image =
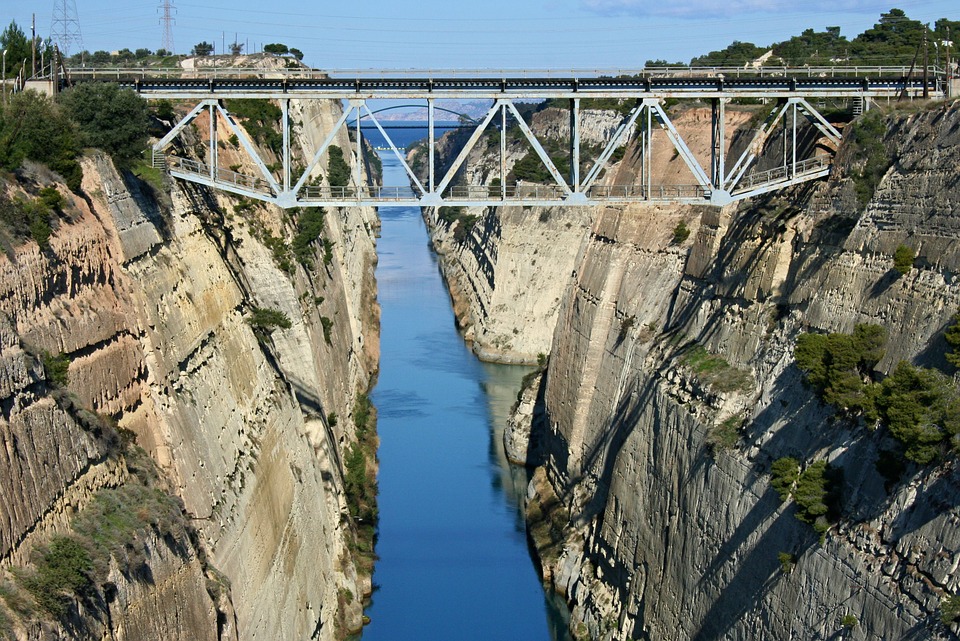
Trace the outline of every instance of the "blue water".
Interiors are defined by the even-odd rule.
[[[372,601],[366,611],[372,622],[363,630],[363,641],[495,640],[555,641],[565,639],[565,625],[552,596],[545,595],[530,556],[518,504],[527,483],[524,471],[506,464],[499,435],[526,368],[481,363],[467,348],[455,327],[449,300],[418,208],[381,208],[382,232],[378,245],[377,279],[382,310],[380,375],[371,397],[378,409],[380,518]],[[385,185],[405,184],[403,169],[392,154],[382,151]]]

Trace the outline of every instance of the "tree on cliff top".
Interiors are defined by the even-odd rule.
[[[114,83],[85,83],[67,90],[61,96],[61,102],[78,125],[84,145],[99,148],[109,153],[120,166],[127,167],[145,148],[148,136],[148,114],[146,102],[129,89],[121,89]]]

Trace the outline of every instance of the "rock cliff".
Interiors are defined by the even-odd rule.
[[[943,333],[960,305],[956,276],[960,107],[942,104],[925,111],[885,116],[882,146],[890,165],[864,198],[862,153],[847,139],[830,180],[722,210],[633,206],[596,212],[563,292],[539,409],[530,409],[531,393],[520,408],[526,416],[544,413],[534,424],[529,463],[540,464],[529,490],[528,524],[549,585],[566,596],[573,607],[573,632],[580,638],[618,639],[897,638],[956,638],[955,631],[940,622],[941,600],[957,592],[960,536],[956,514],[960,480],[953,455],[932,466],[907,465],[893,474],[883,466],[899,448],[888,432],[842,418],[812,392],[793,360],[793,347],[800,332],[850,332],[859,322],[883,325],[889,338],[876,375],[888,374],[901,359],[947,371]],[[805,463],[824,459],[843,474],[838,486],[839,515],[821,539],[769,485],[772,462],[788,455]],[[901,277],[893,268],[893,254],[903,244],[918,255],[913,268]],[[693,230],[689,238],[675,245],[672,232],[681,219]],[[630,172],[630,151],[617,171]]]
[[[356,535],[343,487],[343,454],[354,438],[350,420],[358,395],[367,390],[376,369],[378,325],[373,272],[377,216],[369,209],[328,211],[324,221],[325,248],[314,249],[311,267],[290,259],[287,245],[296,228],[288,213],[174,182],[163,183],[168,196],[115,169],[107,157],[95,152],[83,159],[83,195],[72,194],[43,168],[26,167],[3,186],[7,201],[28,202],[41,186],[55,186],[67,200],[46,250],[29,241],[11,248],[0,261],[0,375],[4,413],[0,425],[0,491],[5,498],[0,525],[0,631],[20,639],[73,638],[147,639],[335,639],[361,624],[361,596],[370,591],[369,569],[358,569]],[[93,585],[58,584],[49,607],[35,605],[30,579],[44,580],[65,540],[78,541],[95,563],[81,574],[96,579]],[[297,135],[305,144],[325,135],[318,125],[336,121],[338,105],[296,105]],[[289,320],[289,326],[256,324],[258,308]],[[245,161],[225,145],[220,152],[223,165]],[[58,360],[66,371],[50,376]]]

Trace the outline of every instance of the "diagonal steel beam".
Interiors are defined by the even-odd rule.
[[[427,192],[426,191],[418,178],[408,165],[403,155],[399,151],[395,144],[381,125],[375,116],[364,103],[362,107],[367,113],[369,117],[373,122],[396,157],[399,161],[409,177],[415,184],[421,195]]]
[[[627,117],[616,130],[605,148],[596,162],[587,174],[581,187],[581,192],[587,192],[599,175],[612,155],[620,145],[625,132],[629,130],[634,124],[638,117],[647,106],[646,99],[636,104]]]
[[[432,195],[441,194],[451,183],[460,167],[466,159],[468,155],[479,140],[480,137],[490,123],[500,107],[507,102],[503,99],[497,99],[488,111],[478,127],[474,131],[440,182]],[[507,132],[501,132],[504,136]]]
[[[763,125],[759,128],[746,148],[729,172],[724,182],[724,189],[729,192],[733,190],[749,166],[762,150],[767,140],[788,109],[789,103],[785,102],[777,104],[771,112]]]
[[[663,127],[674,146],[688,167],[694,175],[695,179],[706,189],[710,189],[712,186],[710,178],[690,150],[663,109],[659,101],[654,101],[650,107],[656,115],[658,120]]]
[[[279,195],[283,191],[268,169],[263,161],[259,156],[254,146],[249,140],[243,130],[233,120],[229,113],[216,103],[216,109],[224,118],[230,128],[237,137],[239,141],[267,181],[274,193]]]
[[[508,101],[507,106],[517,120],[518,125],[526,138],[533,148],[536,153],[559,186],[562,187],[568,196],[571,192],[570,187],[533,133],[523,119],[519,112],[514,105],[512,101]]]
[[[323,155],[332,143],[337,134],[349,118],[356,108],[359,116],[359,108],[352,105],[347,109],[345,109],[335,125],[331,129],[321,145],[317,150],[295,185],[290,191],[294,194],[298,194],[308,179],[310,174],[318,164]]]
[[[199,103],[162,138],[152,146],[154,151],[161,151],[173,141],[181,131],[187,127],[199,114],[205,108],[216,102],[215,100],[204,100]]]
[[[796,98],[795,100],[801,111],[813,125],[834,143],[839,144],[842,138],[842,134],[830,123],[807,101],[803,98]]]

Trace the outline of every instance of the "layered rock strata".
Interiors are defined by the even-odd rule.
[[[361,624],[360,596],[370,591],[369,575],[358,574],[352,556],[354,533],[343,487],[343,452],[355,436],[347,430],[357,394],[368,389],[378,358],[374,279],[376,215],[368,209],[327,211],[323,236],[332,246],[315,250],[311,268],[279,259],[271,236],[288,243],[294,229],[287,214],[178,183],[168,183],[170,201],[161,206],[145,184],[119,174],[107,158],[95,153],[84,160],[83,195],[66,195],[65,217],[43,251],[29,241],[0,258],[0,353],[4,415],[0,425],[0,485],[5,502],[0,528],[0,563],[7,572],[28,564],[32,552],[60,536],[77,536],[70,526],[103,491],[127,487],[132,468],[127,455],[97,433],[96,425],[114,422],[160,466],[158,484],[181,501],[186,528],[180,540],[157,535],[157,525],[138,531],[136,547],[145,549],[151,581],[112,568],[103,602],[70,601],[67,616],[52,624],[0,602],[0,619],[18,638],[215,639],[335,639]],[[305,143],[323,137],[339,106],[295,105],[299,136]],[[42,352],[69,356],[67,388],[51,384],[40,363]],[[5,186],[11,198],[53,179],[38,169],[21,172],[19,183]],[[259,329],[247,322],[258,307],[281,314],[291,325]],[[220,163],[246,162],[223,148]],[[6,592],[18,590],[5,571]]]

